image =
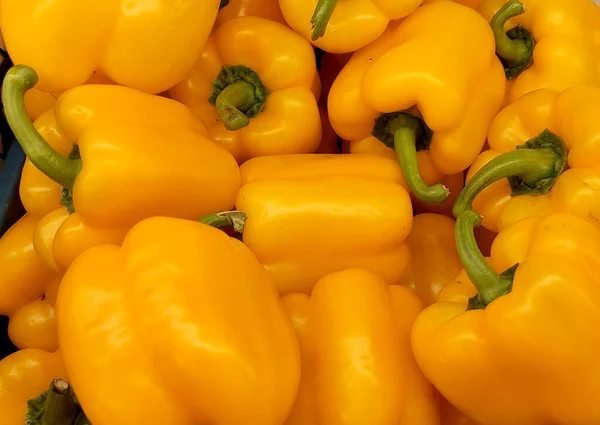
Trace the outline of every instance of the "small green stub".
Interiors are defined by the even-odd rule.
[[[517,149],[527,149],[538,150],[545,149],[555,151],[555,159],[547,174],[539,177],[534,182],[528,182],[521,176],[512,176],[507,178],[511,187],[513,196],[543,194],[547,194],[556,182],[565,169],[568,157],[568,151],[563,141],[560,137],[546,129],[537,136],[531,139],[524,144],[517,147]]]
[[[72,387],[65,381],[61,379],[56,379],[51,384],[49,389],[33,399],[28,401],[28,408],[25,420],[25,425],[91,425],[73,391]]]

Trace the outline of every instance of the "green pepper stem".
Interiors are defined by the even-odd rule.
[[[394,137],[394,145],[404,178],[409,188],[415,197],[425,202],[437,204],[442,203],[449,197],[449,191],[444,185],[440,183],[429,186],[424,182],[419,167],[417,157],[417,134],[420,129],[420,123],[418,118],[408,114],[400,114],[389,123],[389,129]]]
[[[521,39],[514,39],[509,38],[505,30],[505,25],[508,20],[525,12],[525,6],[518,0],[509,0],[493,17],[490,23],[496,42],[496,52],[498,56],[502,58],[509,67],[516,67],[528,61],[530,56],[529,48],[525,40]]]
[[[324,36],[327,26],[337,4],[337,0],[319,0],[313,15],[311,19],[312,29],[311,38],[313,42]]]
[[[468,209],[457,218],[455,239],[459,257],[467,274],[478,291],[479,297],[485,306],[497,298],[509,292],[512,286],[512,276],[499,275],[488,263],[480,251],[478,247],[474,232],[474,228],[480,225],[482,221],[482,217],[476,212]]]
[[[469,181],[456,199],[453,209],[454,216],[458,218],[461,214],[467,210],[471,210],[473,201],[480,192],[493,183],[507,177],[518,176],[525,182],[535,185],[537,181],[554,173],[557,160],[559,156],[556,150],[548,148],[541,149],[519,149],[502,154],[496,157],[484,165]]]
[[[258,102],[255,95],[255,87],[251,84],[245,81],[240,80],[225,87],[217,97],[215,107],[225,127],[231,131],[235,131],[247,126],[250,122],[245,112]]]
[[[79,414],[80,410],[73,397],[72,390],[68,382],[62,379],[55,379],[52,383],[47,393],[47,397],[45,402],[44,413],[41,421],[43,425],[72,425]]]
[[[40,171],[59,184],[70,189],[73,187],[75,180],[81,169],[81,160],[71,160],[54,150],[37,131],[27,114],[24,101],[24,96],[27,91],[35,86],[38,80],[36,72],[30,67],[22,65],[17,65],[10,69],[5,76],[2,89],[2,100],[6,117],[12,131],[29,159]]]
[[[227,212],[223,212],[213,213],[205,216],[200,219],[199,222],[221,229],[227,227],[232,227],[236,233],[243,233],[245,223],[247,219],[247,214],[242,211],[229,211]]]

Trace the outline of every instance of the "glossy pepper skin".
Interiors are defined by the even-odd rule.
[[[497,41],[497,52],[507,69],[506,75],[511,81],[507,88],[507,102],[511,103],[525,94],[538,89],[547,88],[561,91],[577,85],[587,85],[600,86],[600,78],[598,71],[600,52],[600,11],[594,1],[584,0],[494,0],[485,0],[476,8],[492,25]],[[494,20],[495,14],[503,8]],[[520,30],[514,30],[518,25]],[[518,36],[513,32],[520,32]]]
[[[553,212],[567,212],[581,217],[596,225],[600,216],[600,198],[597,193],[600,188],[600,150],[595,141],[600,133],[600,123],[595,118],[600,112],[600,88],[578,86],[559,92],[549,89],[543,89],[525,95],[502,110],[493,121],[488,134],[489,150],[480,154],[468,173],[466,187],[454,207],[457,214],[470,207],[471,200],[473,209],[483,215],[483,226],[495,232],[501,231],[522,218],[547,215]],[[511,184],[504,176],[517,176],[532,173],[534,177],[546,173],[544,169],[552,165],[552,157],[529,164],[525,163],[527,159],[510,157],[530,150],[515,149],[542,134],[546,129],[562,140],[568,152],[568,170],[554,172],[554,185],[543,190],[536,188],[535,182],[531,183],[531,193],[513,193]],[[512,162],[517,170],[501,170]]]
[[[8,328],[8,335],[12,343],[20,349],[34,348],[50,352],[54,352],[59,348],[55,310],[54,305],[44,298],[30,302],[19,309],[10,317]]]
[[[303,357],[303,371],[302,382],[296,403],[285,425],[405,424],[439,425],[439,413],[434,389],[418,369],[410,347],[411,328],[422,307],[420,300],[408,289],[393,285],[389,286],[378,276],[361,269],[351,269],[325,276],[316,284],[311,297],[304,294],[291,294],[283,297],[282,301],[296,329]]]
[[[36,254],[33,244],[33,233],[39,219],[30,214],[26,214],[4,234],[0,240],[0,267],[2,271],[0,279],[0,314],[10,316],[22,307],[30,302],[41,298],[48,284],[56,277],[52,271],[46,267]]]
[[[244,243],[250,248],[272,277],[281,295],[297,292],[310,294],[316,282],[325,275],[352,267],[360,267],[376,273],[389,284],[398,284],[402,282],[410,260],[410,253],[405,240],[412,226],[412,210],[408,194],[402,185],[401,174],[395,162],[386,158],[369,155],[336,155],[315,154],[259,157],[247,162],[241,168],[243,184],[236,201],[236,207],[247,214],[243,232]]]
[[[15,352],[0,361],[0,413],[0,425],[18,425],[23,424],[27,410],[27,402],[45,391],[52,380],[56,378],[64,378],[66,375],[60,352],[51,353],[36,349],[26,349]]]
[[[6,76],[3,93],[5,109],[12,129],[32,163],[41,171],[57,183],[48,190],[44,201],[27,201],[40,210],[53,211],[59,206],[55,203],[62,186],[72,193],[72,206],[77,215],[64,221],[80,223],[92,229],[112,229],[101,243],[114,243],[114,234],[120,235],[119,242],[129,227],[147,217],[161,215],[195,219],[212,212],[232,208],[240,182],[239,169],[233,157],[205,136],[203,123],[190,111],[182,105],[172,100],[146,94],[129,88],[106,85],[84,85],[61,94],[54,110],[55,123],[48,115],[48,127],[57,127],[61,130],[46,141],[23,114],[22,95],[35,81],[35,72],[27,67],[14,67]],[[82,159],[70,159],[61,154],[70,142],[72,150],[75,141]],[[37,191],[22,182],[20,192],[22,197],[37,197]],[[38,175],[34,180],[41,185],[48,185],[48,180]],[[61,148],[54,149],[55,142]]]
[[[159,217],[142,221],[131,229],[122,246],[100,246],[87,251],[77,258],[63,279],[57,303],[59,338],[68,374],[83,408],[94,425],[146,424],[239,424],[274,425],[283,423],[292,406],[300,378],[300,355],[294,332],[281,305],[272,281],[253,255],[243,244],[215,228],[200,223],[178,219]]]
[[[316,46],[327,52],[336,53],[346,53],[355,51],[367,45],[377,39],[385,30],[390,22],[404,18],[414,12],[421,4],[423,0],[403,0],[399,1],[389,0],[378,1],[374,0],[279,0],[280,7],[287,22],[293,29]]]
[[[311,91],[317,75],[314,52],[311,45],[290,29],[282,24],[257,17],[243,17],[226,22],[217,29],[209,40],[202,55],[190,75],[170,91],[171,97],[188,106],[208,125],[208,135],[232,153],[239,163],[251,158],[264,155],[314,152],[318,148],[321,137],[321,126],[316,97]]]
[[[498,269],[508,271],[500,275],[489,266],[476,247],[471,228],[482,220],[474,211],[466,211],[457,220],[457,244],[466,272],[477,289],[478,295],[469,301],[470,310],[466,311],[468,295],[453,301],[441,301],[425,310],[417,320],[413,329],[413,350],[418,363],[427,377],[450,402],[478,423],[484,425],[598,424],[600,420],[600,412],[597,408],[600,346],[597,325],[600,315],[597,306],[600,301],[600,230],[581,218],[565,213],[530,219],[530,231],[523,231],[524,220],[514,225],[522,227],[509,238],[503,236],[510,228],[500,233],[492,249],[492,261]]]
[[[483,147],[488,126],[500,108],[505,88],[505,81],[501,64],[495,56],[493,34],[488,24],[472,9],[452,2],[444,1],[425,5],[400,23],[392,25],[378,40],[354,54],[334,83],[328,99],[328,109],[331,123],[336,133],[346,140],[355,141],[367,139],[372,134],[388,146],[394,147],[412,193],[419,199],[432,203],[441,203],[449,197],[448,189],[440,184],[429,186],[416,158],[416,151],[423,150],[439,174],[450,175],[461,172],[473,162]]]
[[[412,229],[407,239],[412,256],[408,278],[404,285],[413,290],[419,297],[425,307],[434,303],[441,289],[456,276],[462,267],[455,243],[455,223],[452,219],[442,215],[425,213],[414,216]]]
[[[155,94],[166,90],[185,78],[194,65],[209,35],[216,18],[220,0],[186,0],[175,3],[165,0],[150,2],[130,2],[126,0],[109,0],[98,2],[82,2],[78,0],[67,0],[49,3],[39,0],[7,0],[2,2],[0,26],[10,55],[15,64],[26,64],[36,69],[40,76],[39,89],[49,92],[59,92],[84,84],[97,69],[118,84]]]
[[[229,3],[219,11],[215,25],[217,27],[232,19],[244,16],[255,16],[278,22],[284,24],[286,23],[282,13],[280,9],[278,0],[229,0]]]
[[[460,4],[473,8],[475,8],[480,5],[483,0],[451,0],[454,1]],[[422,4],[427,4],[439,1],[447,1],[445,0],[424,0]]]

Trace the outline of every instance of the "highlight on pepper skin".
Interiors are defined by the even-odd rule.
[[[0,0],[0,71],[2,112],[0,121],[0,425],[538,425],[600,425],[600,0]]]

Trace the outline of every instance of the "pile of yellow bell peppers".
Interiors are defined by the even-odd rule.
[[[8,337],[19,350],[0,361],[0,425],[600,425],[600,65],[600,6],[589,0],[1,0],[0,28],[13,65],[1,83],[4,118],[26,155],[18,192],[25,214],[0,237],[0,315],[9,316]]]

